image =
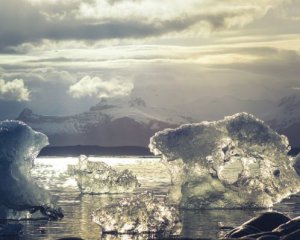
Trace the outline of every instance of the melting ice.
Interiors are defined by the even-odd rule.
[[[82,155],[79,157],[79,161],[77,165],[70,165],[69,169],[69,173],[75,177],[77,184],[79,188],[82,193],[92,194],[113,193],[118,193],[131,192],[135,189],[140,186],[139,182],[132,172],[128,170],[118,171],[109,166],[103,162],[96,162],[90,161],[86,156]]]
[[[247,113],[240,113],[216,122],[204,122],[197,124],[187,124],[175,129],[166,129],[155,134],[150,141],[150,150],[157,155],[161,155],[170,172],[173,186],[169,194],[169,201],[185,208],[252,208],[269,207],[294,193],[300,191],[300,179],[293,166],[300,166],[293,158],[286,155],[290,149],[288,139],[284,136],[276,133],[262,121]]]
[[[165,201],[160,201],[148,192],[146,192],[130,198],[125,198],[117,204],[98,209],[92,215],[92,221],[99,225],[103,233],[135,234],[148,233],[162,234],[165,238],[171,235],[176,235],[180,234],[182,227],[179,216],[179,212],[173,207],[166,205]]]
[[[0,122],[0,218],[29,218],[36,215],[41,216],[40,214],[36,214],[37,210],[40,210],[41,214],[53,218],[62,217],[62,213],[52,208],[55,201],[54,200],[47,191],[38,186],[31,177],[30,171],[33,165],[33,161],[37,156],[39,152],[44,146],[48,145],[48,138],[43,134],[35,131],[25,124],[19,121],[7,121],[9,120]]]

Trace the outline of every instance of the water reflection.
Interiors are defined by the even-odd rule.
[[[100,236],[100,230],[98,226],[91,221],[91,212],[96,209],[118,201],[121,198],[129,194],[97,195],[81,195],[73,178],[66,174],[67,164],[77,163],[77,158],[39,158],[33,173],[38,183],[45,186],[55,195],[61,197],[58,203],[64,210],[65,216],[62,220],[54,222],[42,221],[32,221],[24,222],[24,233],[20,240],[40,240],[38,239],[52,240],[64,237],[76,236],[88,240],[95,240],[99,239],[112,240],[122,239],[123,240],[136,239],[134,240],[150,239],[147,235],[141,236],[133,235],[106,235]],[[217,239],[222,237],[229,229],[226,227],[234,227],[251,218],[258,215],[262,211],[254,210],[202,210],[195,211],[187,210],[182,210],[181,215],[183,223],[183,229],[182,236],[189,238]],[[159,162],[159,159],[153,158],[96,158],[95,156],[94,161],[101,160],[121,170],[127,168],[133,171],[137,176],[142,186],[138,191],[151,190],[158,196],[163,197],[167,192],[170,186],[170,178],[167,170],[164,165]],[[292,217],[300,215],[300,196],[296,195],[275,206],[274,209],[282,212]]]
[[[223,237],[227,231],[248,219],[258,215],[259,211],[254,211],[232,210],[200,210],[194,211],[190,210],[182,211],[183,229],[182,236],[190,238],[209,238],[214,239]],[[225,228],[227,230],[221,230]]]

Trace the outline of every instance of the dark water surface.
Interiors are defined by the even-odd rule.
[[[77,163],[77,158],[50,157],[52,158],[41,157],[37,159],[35,168],[33,174],[39,183],[50,190],[53,195],[59,196],[59,200],[58,205],[63,208],[65,216],[62,220],[50,222],[46,221],[33,221],[21,222],[25,225],[22,240],[36,240],[41,239],[52,240],[63,237],[77,236],[87,240],[108,239],[147,239],[147,236],[115,236],[107,235],[100,237],[100,231],[98,226],[91,221],[91,212],[99,207],[113,203],[127,194],[101,195],[81,195],[77,187],[74,179],[66,174],[67,165]],[[183,229],[182,236],[190,238],[217,239],[221,238],[226,232],[227,227],[234,227],[262,212],[261,210],[199,210],[195,211],[187,210],[181,210],[183,225]],[[103,161],[121,170],[126,168],[132,170],[137,176],[142,186],[137,192],[148,190],[153,192],[159,197],[165,196],[170,185],[170,180],[168,172],[162,163],[157,158],[129,157],[124,158],[110,157],[93,157],[92,160],[99,161]],[[292,217],[300,216],[300,196],[296,195],[275,206],[273,209],[284,213]]]

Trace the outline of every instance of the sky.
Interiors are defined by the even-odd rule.
[[[104,98],[124,98],[132,96],[146,97],[146,103],[176,108],[177,103],[231,96],[241,99],[263,99],[275,101],[288,94],[300,94],[300,0],[141,0],[0,0],[0,119],[17,117],[24,107],[28,107],[37,113],[47,115],[69,115],[86,111]]]

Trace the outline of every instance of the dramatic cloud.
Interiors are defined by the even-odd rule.
[[[23,80],[21,79],[14,79],[16,80],[6,82],[2,79],[0,79],[0,99],[6,101],[28,101],[30,97],[30,93],[29,91],[24,84]]]
[[[69,93],[70,93],[72,97],[77,98],[85,97],[87,96],[92,97],[103,98],[129,95],[132,89],[133,89],[133,85],[131,82],[127,82],[119,80],[112,80],[106,81],[98,77],[94,77],[86,76],[79,81],[73,85],[69,87]]]
[[[194,103],[192,111],[201,113],[198,107],[199,103],[225,96],[231,96],[239,99],[276,101],[280,98],[294,92],[298,95],[300,84],[300,36],[299,19],[300,5],[299,0],[225,0],[78,0],[0,0],[0,79],[5,79],[1,86],[19,79],[23,80],[25,89],[30,89],[30,101],[5,101],[1,92],[0,106],[10,106],[1,116],[16,116],[24,106],[28,107],[39,113],[50,115],[69,115],[85,111],[99,102],[99,97],[130,96],[143,98],[149,106],[181,109],[181,102]],[[119,77],[127,81],[116,80]]]
[[[270,0],[254,1],[246,1],[237,0],[233,3],[225,4],[218,1],[205,1],[189,0],[185,1],[177,0],[169,0],[161,1],[155,0],[131,1],[127,0],[119,1],[96,0],[76,1],[40,1],[12,0],[1,3],[0,14],[0,51],[5,52],[14,51],[18,50],[19,45],[31,43],[38,43],[46,39],[53,41],[69,41],[73,40],[94,41],[113,39],[137,39],[162,36],[172,33],[184,32],[195,35],[195,34],[222,30],[230,28],[243,26],[265,15],[269,9],[277,6],[285,0],[268,1]]]
[[[7,79],[7,80],[22,79],[28,86],[33,85],[44,85],[48,83],[59,85],[69,85],[76,82],[76,79],[70,72],[66,71],[62,71],[47,67],[43,67],[45,68],[36,68],[30,71],[27,70],[29,69],[18,69],[17,71],[11,70],[6,72],[2,71],[2,73],[0,70],[0,78]]]

